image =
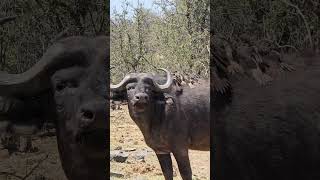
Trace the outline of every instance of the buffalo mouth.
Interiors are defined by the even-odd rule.
[[[148,106],[148,103],[142,102],[138,102],[134,104],[134,108],[136,112],[144,112]]]

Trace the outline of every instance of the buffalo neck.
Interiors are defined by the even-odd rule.
[[[161,129],[160,126],[162,125],[163,121],[163,114],[165,102],[161,100],[162,101],[157,101],[154,103],[150,103],[147,110],[145,112],[141,113],[135,113],[131,106],[129,104],[129,113],[134,122],[135,122],[141,131],[144,136],[145,140],[146,139],[153,136]]]

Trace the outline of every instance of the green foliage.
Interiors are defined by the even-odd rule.
[[[304,1],[296,0],[265,0],[241,0],[237,1],[231,0],[227,0],[223,1],[219,0],[213,0],[211,3],[211,24],[215,35],[222,36],[230,40],[240,42],[244,40],[240,38],[245,36],[253,42],[257,43],[266,42],[278,48],[285,46],[300,50],[309,49],[319,49],[320,45],[320,2],[317,0]]]
[[[123,8],[122,12],[113,12],[111,20],[111,78],[114,81],[119,82],[127,72],[154,72],[158,67],[166,68],[172,72],[177,71],[184,74],[194,75],[202,77],[209,77],[209,53],[208,49],[209,43],[209,0],[163,0],[161,1],[155,1],[154,5],[160,10],[160,14],[145,8],[140,4],[136,7],[125,1],[123,4]],[[130,11],[133,11],[133,17],[130,16]]]
[[[90,1],[84,0],[28,0],[0,0],[0,17],[5,17],[16,16],[16,19],[10,22],[0,25],[0,69],[14,73],[22,72],[29,68],[40,59],[42,55],[46,50],[48,46],[61,37],[66,37],[74,35],[80,35],[91,36],[108,33],[109,29],[108,25],[109,17],[109,4],[104,0],[94,0]]]

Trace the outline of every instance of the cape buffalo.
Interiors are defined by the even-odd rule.
[[[295,65],[295,71],[283,73],[277,77],[274,78],[270,85],[263,87],[259,86],[254,80],[243,77],[239,79],[229,79],[231,85],[225,93],[221,93],[217,91],[213,91],[211,95],[212,103],[211,118],[213,121],[212,144],[213,149],[213,178],[217,180],[285,180],[298,179],[311,180],[320,179],[320,93],[320,69],[319,56],[313,57],[291,58],[291,62]]]
[[[107,85],[109,85],[108,73],[109,47],[109,41],[108,37],[103,36],[95,38],[75,37],[71,37],[58,41],[49,48],[40,60],[35,65],[25,72],[20,74],[6,74],[2,73],[0,76],[0,96],[7,97],[13,97],[6,100],[7,105],[1,105],[1,111],[6,112],[8,123],[0,123],[8,127],[1,127],[16,134],[21,130],[26,130],[25,125],[32,125],[44,119],[50,119],[55,122],[56,128],[58,147],[60,155],[61,163],[67,178],[71,180],[81,180],[96,179],[103,180],[107,179],[107,160],[106,160],[108,116]],[[35,109],[30,106],[31,102],[35,102]],[[15,113],[18,116],[10,116]],[[22,112],[25,116],[18,114]],[[39,99],[37,102],[33,99]]]
[[[146,143],[150,147],[154,150],[160,163],[164,175],[166,180],[173,180],[173,174],[172,163],[170,153],[173,153],[178,165],[181,176],[185,180],[192,180],[192,174],[188,153],[188,149],[201,150],[209,150],[210,146],[210,122],[209,115],[210,111],[209,83],[202,83],[195,88],[185,87],[181,93],[175,93],[180,89],[174,86],[172,74],[166,69],[160,69],[166,72],[167,78],[164,84],[158,84],[157,81],[162,79],[150,73],[134,73],[127,75],[118,85],[110,85],[110,90],[112,94],[112,98],[127,99],[130,116],[142,132]]]

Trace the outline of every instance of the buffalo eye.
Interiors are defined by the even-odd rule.
[[[133,90],[135,88],[133,86],[129,86],[127,89],[129,92],[129,90]]]
[[[56,90],[58,91],[62,91],[66,86],[66,84],[62,82],[60,82],[56,84]]]

